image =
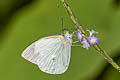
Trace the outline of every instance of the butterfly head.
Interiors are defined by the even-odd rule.
[[[68,29],[64,29],[63,31],[63,35],[66,42],[72,43],[72,34],[69,33]]]
[[[62,35],[66,38],[72,38],[72,34],[70,34],[68,29],[64,29]]]

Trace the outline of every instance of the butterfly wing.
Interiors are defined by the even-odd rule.
[[[23,52],[22,56],[29,61],[38,65],[39,68],[44,72],[51,74],[60,74],[66,71],[69,65],[70,58],[71,44],[65,44],[63,39],[60,38],[61,34],[60,36],[56,36],[46,37],[39,40],[32,44]]]

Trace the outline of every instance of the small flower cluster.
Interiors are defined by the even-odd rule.
[[[91,30],[91,31],[87,29],[88,33],[89,31],[89,36],[86,40],[86,38],[84,38],[84,33],[83,35],[80,29],[78,29],[76,34],[78,38],[78,41],[82,43],[83,47],[84,48],[88,50],[90,46],[90,45],[94,45],[98,43],[99,41],[99,39],[94,35],[92,34],[97,34],[98,32],[93,31],[95,30]]]

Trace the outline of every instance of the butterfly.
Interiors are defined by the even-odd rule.
[[[42,71],[49,74],[61,74],[65,72],[68,68],[70,61],[71,53],[72,39],[72,35],[74,34],[70,34],[68,30],[65,29],[61,35],[56,35],[44,37],[40,39],[39,40],[34,42],[25,49],[22,54],[22,57],[31,62],[37,65],[41,71]]]

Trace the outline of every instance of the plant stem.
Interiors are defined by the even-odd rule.
[[[74,16],[71,9],[68,4],[65,0],[61,0],[61,1],[69,16],[73,22],[76,26],[76,28],[81,30],[82,34],[86,35],[84,30],[77,20]],[[103,49],[101,49],[99,45],[93,45],[93,46],[96,50],[98,52],[111,64],[112,64],[112,66],[120,72],[120,67],[118,66],[116,62],[114,62],[114,60],[110,57],[108,55]],[[87,38],[87,36],[84,37]]]

